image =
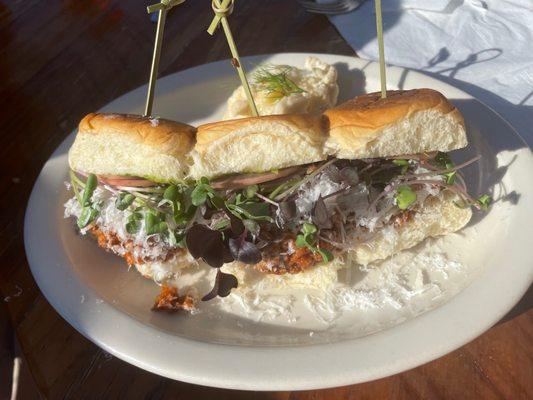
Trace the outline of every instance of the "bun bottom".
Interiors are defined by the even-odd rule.
[[[278,275],[261,273],[250,267],[237,263],[225,264],[222,271],[234,274],[239,282],[239,290],[249,290],[254,288],[270,290],[300,288],[325,289],[337,282],[337,272],[341,269],[365,266],[388,258],[402,251],[413,247],[430,237],[442,236],[459,230],[467,224],[472,214],[471,210],[457,207],[454,202],[458,198],[451,193],[443,192],[439,196],[429,198],[424,202],[424,207],[417,211],[409,221],[399,227],[390,225],[380,230],[370,239],[329,263],[320,265],[307,271],[296,274],[290,274]],[[177,286],[179,290],[184,287],[191,288],[200,283],[208,289],[211,279],[210,268],[195,261],[187,254],[164,262],[146,263],[136,266],[140,273],[147,278],[153,279],[157,283]],[[196,279],[190,279],[196,275]]]
[[[399,227],[389,226],[381,230],[369,241],[361,244],[352,251],[354,263],[364,266],[376,261],[383,260],[403,250],[413,247],[429,237],[442,236],[459,230],[469,222],[472,212],[470,208],[460,208],[453,203],[459,199],[454,195],[448,192],[443,192],[439,196],[428,198],[424,203],[424,207],[417,211],[408,222]]]
[[[175,284],[175,281],[182,275],[186,275],[193,271],[198,271],[200,265],[187,251],[176,255],[170,259],[165,261],[154,261],[135,264],[137,271],[146,278],[152,280],[158,284],[163,284],[171,286],[180,286]]]
[[[412,218],[400,227],[390,225],[379,231],[370,239],[366,242],[362,243],[342,256],[337,256],[334,261],[327,263],[297,274],[286,274],[282,275],[264,274],[240,265],[231,264],[224,267],[227,271],[236,275],[239,280],[239,289],[248,290],[252,288],[258,288],[270,290],[297,288],[326,289],[338,281],[338,271],[342,269],[357,268],[384,260],[402,251],[413,247],[424,241],[426,238],[446,235],[459,230],[469,222],[472,212],[469,208],[465,209],[457,207],[453,202],[459,199],[451,193],[443,192],[439,196],[428,198],[424,204],[424,207],[414,214]]]

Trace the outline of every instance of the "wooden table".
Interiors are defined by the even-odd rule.
[[[304,392],[251,393],[209,388],[169,380],[146,372],[110,356],[81,336],[54,311],[39,291],[30,273],[23,248],[23,217],[29,194],[38,172],[52,152],[85,114],[99,108],[122,94],[147,82],[155,26],[144,10],[145,3],[133,0],[0,1],[0,161],[0,289],[3,297],[11,296],[5,303],[29,372],[37,388],[47,398],[201,398],[318,399],[363,398],[508,399],[533,398],[533,313],[531,309],[531,295],[525,297],[504,321],[471,343],[440,359],[402,374],[369,383],[333,389]],[[354,53],[324,16],[308,14],[293,1],[278,0],[248,1],[240,0],[230,20],[241,55],[294,51],[309,51],[353,55]],[[221,33],[212,38],[205,32],[212,16],[209,0],[189,0],[168,14],[160,73],[164,75],[200,64],[229,57],[229,51]],[[27,386],[19,388],[20,397],[33,398]]]

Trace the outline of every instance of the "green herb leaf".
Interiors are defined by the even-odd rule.
[[[399,186],[396,191],[397,193],[395,197],[397,206],[402,210],[407,209],[410,205],[416,201],[417,197],[415,192],[408,186]]]
[[[238,205],[242,204],[246,201],[243,197],[242,193],[238,193],[235,198],[235,204]]]
[[[269,208],[268,204],[264,203],[256,203],[251,202],[247,203],[243,203],[238,205],[234,204],[227,203],[226,206],[234,215],[241,219],[247,218],[248,219],[260,220],[272,222],[272,218],[270,217]]]
[[[180,226],[187,224],[194,215],[197,209],[197,207],[193,205],[191,205],[184,213],[180,212],[174,215],[174,220],[177,225]]]
[[[313,247],[315,243],[315,234],[318,230],[316,226],[310,223],[305,222],[307,223],[302,224],[301,231],[303,235],[303,238],[308,247],[312,250],[315,251],[314,247]]]
[[[213,208],[220,209],[222,209],[224,206],[224,200],[219,196],[213,193],[212,197],[211,195],[209,201]]]
[[[323,259],[324,262],[329,262],[334,258],[332,253],[326,249],[320,248],[316,246],[316,242],[315,235],[318,231],[317,227],[313,224],[305,222],[302,226],[301,229],[302,234],[297,235],[295,242],[297,247],[306,247],[314,253],[319,253]]]
[[[251,185],[246,188],[244,192],[245,197],[249,199],[253,198],[257,192],[259,188],[258,185]]]
[[[486,211],[489,207],[493,200],[491,196],[487,194],[484,194],[477,199],[477,201],[481,209],[482,210]]]
[[[126,226],[126,231],[130,234],[135,234],[140,230],[140,226],[138,222],[129,221],[131,222],[127,222],[125,228]]]
[[[454,168],[455,165],[448,154],[443,152],[438,152],[434,159],[434,163],[439,167],[443,169],[449,169]],[[455,182],[455,178],[457,173],[456,171],[452,171],[447,173],[442,174],[446,179],[446,183],[451,185]]]
[[[163,194],[163,199],[170,200],[168,201],[175,202],[178,198],[180,193],[178,187],[174,185],[169,185],[165,190]]]
[[[319,253],[322,257],[324,262],[328,262],[333,260],[333,254],[329,250],[322,248],[316,247],[315,244],[314,233],[306,233],[297,235],[295,242],[296,247],[302,248],[306,247],[314,253]],[[311,225],[313,224],[308,224]]]
[[[199,206],[205,203],[207,199],[207,196],[208,190],[205,185],[201,184],[201,185],[196,186],[191,195],[191,200],[193,205],[198,206]]]
[[[314,252],[317,250],[314,247],[315,239],[314,234],[318,231],[315,225],[311,223],[306,222],[302,225],[301,230],[302,234],[297,236],[296,243],[302,245],[298,247],[306,246]]]
[[[80,229],[84,228],[91,222],[95,219],[98,214],[98,212],[91,207],[89,206],[84,206],[77,221],[77,224]]]
[[[451,185],[455,182],[455,178],[457,173],[456,171],[451,171],[451,172],[443,174],[443,175],[446,179],[446,183]]]
[[[302,231],[304,235],[306,235],[313,234],[317,232],[317,229],[315,225],[311,223],[305,222],[302,227]]]
[[[160,234],[164,233],[168,231],[168,226],[166,222],[161,220],[160,216],[157,216],[150,212],[145,214],[145,226],[147,235]]]
[[[395,159],[391,161],[393,162],[392,163],[398,166],[408,166],[408,160],[404,159]]]
[[[434,163],[439,167],[443,169],[447,169],[455,167],[454,166],[454,164],[448,154],[444,152],[438,152],[434,159]]]
[[[119,193],[119,194],[115,203],[115,205],[117,209],[122,211],[126,209],[134,202],[135,198],[131,193],[123,192]]]
[[[292,179],[291,180],[284,182],[279,185],[275,188],[273,190],[269,195],[268,197],[271,199],[273,199],[284,190],[290,186],[291,185],[295,183],[295,181],[296,180]]]
[[[304,237],[304,235],[300,234],[296,236],[295,245],[300,248],[308,246],[307,245],[307,243]]]
[[[277,100],[289,95],[299,93],[306,92],[296,85],[286,74],[291,70],[291,67],[264,66],[256,71],[253,76],[253,80],[260,90],[267,92],[268,97]]]
[[[195,187],[191,193],[191,201],[193,205],[198,206],[202,205],[206,202],[208,198],[213,199],[216,195],[213,189],[209,186],[209,182],[207,178],[202,177]]]
[[[150,211],[148,211],[147,213],[146,211],[144,218],[146,234],[150,235],[158,233],[158,231],[160,220],[157,215],[156,215]]]
[[[134,212],[129,216],[125,227],[126,227],[126,231],[130,234],[136,234],[140,229],[140,222],[143,218],[142,214],[138,212]]]
[[[333,255],[329,250],[322,248],[317,248],[317,252],[322,256],[324,262],[329,262],[333,260]]]
[[[165,233],[169,231],[167,223],[164,221],[160,221],[156,226],[156,233],[160,233],[161,234]]]
[[[250,219],[244,219],[242,222],[246,229],[253,235],[257,236],[259,233],[260,232],[260,228],[259,224],[255,221]]]
[[[89,174],[83,192],[81,204],[84,207],[89,205],[93,193],[97,186],[97,179],[95,175],[93,174]]]
[[[465,209],[471,206],[470,205],[467,201],[461,200],[459,201],[455,201],[453,202],[455,206],[459,207],[457,208]]]
[[[409,165],[409,164],[408,160],[404,159],[395,159],[391,162],[397,166],[401,167],[401,174],[405,174],[407,172]]]
[[[213,229],[218,230],[223,230],[229,227],[230,225],[230,220],[227,218],[223,218],[225,219],[221,219],[218,221],[213,225]]]
[[[269,205],[266,203],[258,203],[248,202],[250,203],[245,203],[240,205],[240,207],[248,213],[249,217],[249,218],[254,217],[254,218],[265,217],[270,217]]]

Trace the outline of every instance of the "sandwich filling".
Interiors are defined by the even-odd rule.
[[[145,263],[200,259],[217,270],[214,288],[202,298],[208,300],[218,296],[227,296],[238,283],[235,277],[220,270],[224,263],[238,262],[272,274],[299,273],[318,264],[330,261],[370,239],[385,226],[400,226],[408,222],[429,197],[440,196],[443,191],[453,192],[457,197],[456,206],[484,209],[490,204],[490,196],[474,198],[468,194],[460,169],[476,161],[478,157],[456,166],[446,153],[435,152],[384,159],[344,160],[334,158],[321,162],[257,174],[225,176],[211,181],[203,178],[196,182],[184,182],[168,185],[160,185],[140,178],[99,176],[72,170],[69,184],[75,195],[65,205],[65,217],[74,216],[82,234],[90,232],[96,236],[101,246],[125,258],[128,264],[138,266]]]

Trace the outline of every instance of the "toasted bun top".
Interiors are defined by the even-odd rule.
[[[203,176],[213,178],[228,174],[257,173],[325,160],[328,156],[349,159],[391,157],[433,151],[450,151],[467,145],[464,121],[458,110],[439,92],[429,89],[390,91],[383,100],[379,93],[365,94],[326,111],[323,116],[301,114],[261,116],[204,124],[197,129],[188,125],[168,120],[120,114],[90,114],[81,121],[78,134],[69,154],[71,168],[87,173],[138,176],[159,182],[175,181],[187,178],[198,179]]]
[[[325,112],[329,119],[332,128],[349,125],[356,125],[367,128],[373,129],[377,129],[399,121],[409,116],[418,111],[432,109],[440,112],[446,114],[456,109],[441,93],[431,89],[416,89],[414,90],[393,90],[387,91],[387,98],[381,98],[381,92],[370,93],[359,96]]]
[[[133,142],[149,146],[156,150],[168,155],[180,155],[188,153],[194,144],[194,138],[195,128],[186,124],[165,119],[152,118],[129,114],[101,113],[91,113],[84,117],[79,124],[79,132],[83,134],[104,135],[119,135],[124,137]]]
[[[187,158],[194,144],[195,136],[195,128],[186,124],[163,119],[159,119],[123,114],[92,113],[86,116],[80,123],[78,133],[69,153],[69,162],[72,169],[87,173],[142,177],[157,182],[165,182],[178,181],[184,178],[188,171]]]
[[[192,154],[194,161],[191,171],[191,177],[197,179],[202,176],[213,177],[227,174],[264,172],[269,170],[310,163],[325,159],[324,144],[327,137],[322,117],[303,114],[294,114],[290,115],[275,115],[245,118],[206,124],[198,127],[197,141]]]
[[[391,156],[439,150],[448,151],[466,146],[467,142],[463,118],[457,109],[440,93],[431,89],[387,91],[387,98],[381,98],[381,93],[369,93],[355,98],[325,112],[329,122],[329,131],[330,137],[327,144],[330,153],[341,158],[366,158]]]
[[[270,115],[229,120],[205,124],[198,127],[196,150],[204,150],[210,145],[218,140],[226,138],[230,135],[234,135],[236,132],[244,130],[248,132],[262,130],[262,128],[269,130],[285,127],[290,128],[297,137],[287,138],[294,141],[301,140],[308,142],[319,143],[323,143],[325,139],[321,118],[306,114],[287,114],[285,115]],[[293,145],[298,143],[292,142]]]

